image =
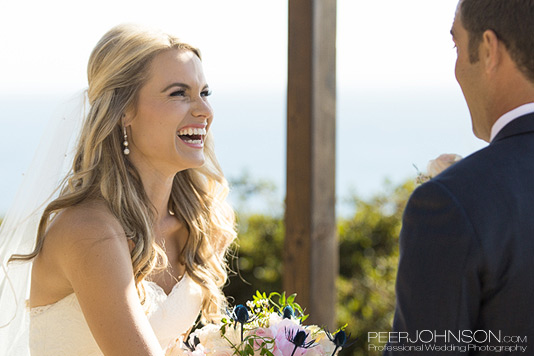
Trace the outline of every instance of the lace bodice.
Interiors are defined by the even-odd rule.
[[[30,312],[30,348],[32,356],[103,356],[89,329],[74,293],[53,304],[32,308]],[[163,349],[191,327],[195,321],[199,313],[201,305],[201,288],[186,273],[183,278],[176,284],[168,295],[154,282],[144,282],[147,295],[148,311],[148,318]]]

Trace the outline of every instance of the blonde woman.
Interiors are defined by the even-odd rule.
[[[206,320],[217,320],[225,302],[221,289],[226,280],[225,256],[228,246],[235,237],[233,212],[226,203],[227,183],[215,158],[210,130],[214,115],[207,99],[211,92],[204,76],[199,50],[169,35],[128,25],[114,28],[104,35],[91,54],[88,67],[88,108],[74,156],[72,168],[57,198],[47,206],[40,219],[34,251],[26,255],[14,255],[10,261],[32,261],[29,342],[32,356],[65,355],[163,355],[167,345],[189,330],[200,314]]]

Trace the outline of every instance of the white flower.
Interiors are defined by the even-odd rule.
[[[234,346],[238,346],[241,342],[240,326],[235,329],[231,326],[227,326],[224,338],[221,334],[220,326],[212,324],[209,324],[197,330],[191,335],[191,338],[198,337],[201,344],[197,346],[197,350],[200,345],[203,347],[203,354],[210,355],[219,355],[217,356],[232,355],[234,352]]]
[[[334,351],[335,347],[334,343],[329,339],[326,333],[323,329],[316,325],[310,325],[306,327],[306,331],[310,333],[310,339],[314,339],[317,345],[307,350],[305,354],[306,356],[325,355],[332,355],[333,351]]]
[[[196,336],[199,340],[201,344],[205,345],[206,342],[211,339],[219,339],[221,338],[220,327],[214,324],[208,324],[201,328],[194,331],[190,337],[191,339],[195,337]]]
[[[169,344],[165,351],[165,356],[186,356],[191,355],[191,353],[186,347],[183,342],[181,338],[175,340]]]
[[[443,154],[433,160],[429,161],[427,168],[427,175],[431,177],[435,177],[436,176],[449,167],[463,158],[456,154]]]
[[[318,343],[317,349],[316,351],[321,355],[332,355],[332,352],[333,354],[335,348],[335,344],[329,339],[324,330],[321,330],[315,334],[314,337],[315,338],[317,343]]]

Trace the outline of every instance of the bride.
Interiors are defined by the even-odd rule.
[[[75,151],[72,167],[56,198],[46,206],[39,222],[35,247],[31,253],[12,255],[10,265],[20,261],[32,261],[31,290],[29,297],[29,347],[33,356],[64,355],[163,355],[166,347],[191,328],[200,313],[205,321],[217,320],[225,303],[222,287],[227,278],[225,256],[228,247],[235,237],[233,212],[225,201],[228,187],[215,157],[210,129],[214,115],[207,99],[210,92],[204,76],[199,50],[171,36],[129,25],[112,28],[97,44],[89,59],[87,95],[89,106]],[[18,351],[0,351],[0,355],[19,355]],[[6,294],[5,282],[1,282],[2,293]]]

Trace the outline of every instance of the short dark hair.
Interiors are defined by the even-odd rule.
[[[489,30],[493,30],[501,42],[503,42],[520,71],[532,82],[534,82],[534,0],[462,0],[460,6],[460,19],[469,36],[469,40],[468,44],[470,61],[474,62],[478,61],[478,49],[481,42],[484,31]]]

